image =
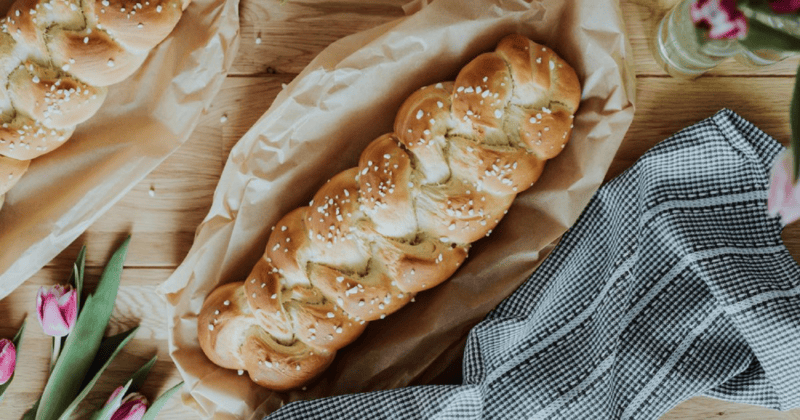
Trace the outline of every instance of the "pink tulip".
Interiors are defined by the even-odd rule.
[[[796,220],[800,219],[800,185],[793,183],[793,160],[790,151],[786,150],[777,158],[773,164],[768,194],[767,208],[769,216],[775,216],[780,214],[783,224],[786,225]]]
[[[0,339],[0,386],[8,382],[14,373],[16,362],[16,350],[13,342],[7,339]]]
[[[709,27],[709,37],[712,39],[727,39],[742,38],[746,36],[748,25],[746,17],[736,6],[736,0],[697,0],[691,4],[690,12],[692,20],[696,25]]]
[[[147,409],[147,399],[141,394],[134,392],[124,398],[119,408],[118,407],[109,420],[141,420],[143,417]]]
[[[124,386],[119,386],[111,395],[104,405],[104,407],[107,406],[112,403],[117,396],[126,389],[125,388]],[[115,404],[115,405],[112,411],[113,412],[115,412],[121,405],[121,401],[120,401]]]
[[[800,0],[774,0],[769,3],[775,13],[792,13],[797,12],[800,8]]]
[[[45,334],[55,337],[63,337],[69,334],[76,323],[77,317],[77,293],[68,286],[55,285],[51,288],[47,289],[40,287],[37,297],[37,316]]]

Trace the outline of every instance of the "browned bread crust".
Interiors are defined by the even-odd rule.
[[[207,298],[198,317],[198,338],[202,349],[216,365],[246,371],[255,383],[279,391],[301,386],[328,367],[337,350],[354,341],[363,331],[367,322],[384,318],[408,303],[416,293],[438,285],[454,273],[467,256],[469,244],[491,233],[517,195],[538,180],[546,161],[561,152],[570,137],[573,117],[580,100],[580,85],[574,70],[551,50],[520,35],[509,35],[500,42],[495,52],[480,55],[463,68],[454,82],[440,83],[417,90],[402,104],[395,121],[394,132],[375,139],[361,154],[358,166],[337,174],[319,189],[310,205],[290,212],[273,227],[265,252],[245,281],[221,286]]]

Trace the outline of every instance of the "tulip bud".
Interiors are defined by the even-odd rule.
[[[118,395],[125,390],[125,386],[119,386],[119,387],[115,389],[115,390],[108,399],[104,405],[104,408],[113,402]],[[121,401],[118,401],[114,407],[111,411],[112,413],[116,411],[121,405]]]
[[[0,386],[8,382],[14,373],[16,361],[16,350],[13,342],[7,339],[0,339]]]
[[[49,289],[40,287],[37,297],[37,317],[45,333],[50,336],[57,337],[63,337],[69,334],[76,323],[77,317],[77,292],[69,286],[56,285]]]
[[[115,411],[111,417],[111,420],[141,420],[143,417],[147,409],[147,399],[141,394],[134,392],[124,398],[119,408]]]

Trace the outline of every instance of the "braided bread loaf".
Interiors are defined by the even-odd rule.
[[[76,126],[93,116],[101,106],[107,94],[107,86],[120,82],[136,71],[148,56],[149,51],[167,37],[179,20],[190,0],[17,0],[0,23],[0,116],[0,208],[5,195],[27,170],[30,160],[56,149],[70,137]]]
[[[264,254],[245,281],[223,285],[209,294],[198,316],[198,340],[205,354],[218,366],[247,372],[256,384],[280,391],[298,387],[323,371],[331,363],[337,350],[357,339],[369,321],[382,319],[411,301],[416,293],[433,287],[450,277],[466,258],[469,244],[489,234],[506,212],[516,195],[531,186],[540,176],[546,161],[561,152],[571,133],[572,121],[580,100],[580,85],[574,70],[552,51],[517,34],[503,38],[494,52],[480,55],[462,69],[454,82],[440,83],[417,90],[402,105],[395,120],[394,133],[384,135],[370,143],[360,156],[359,166],[339,173],[322,186],[309,205],[290,212],[274,226]]]

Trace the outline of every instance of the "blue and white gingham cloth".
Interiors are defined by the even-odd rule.
[[[728,109],[672,136],[646,153],[632,168],[599,189],[575,225],[566,233],[554,251],[532,276],[470,332],[464,356],[462,385],[419,386],[289,403],[268,419],[656,419],[683,400],[700,395],[785,410],[800,406],[800,269],[782,243],[780,220],[766,216],[766,194],[771,163],[782,148],[777,142]]]

